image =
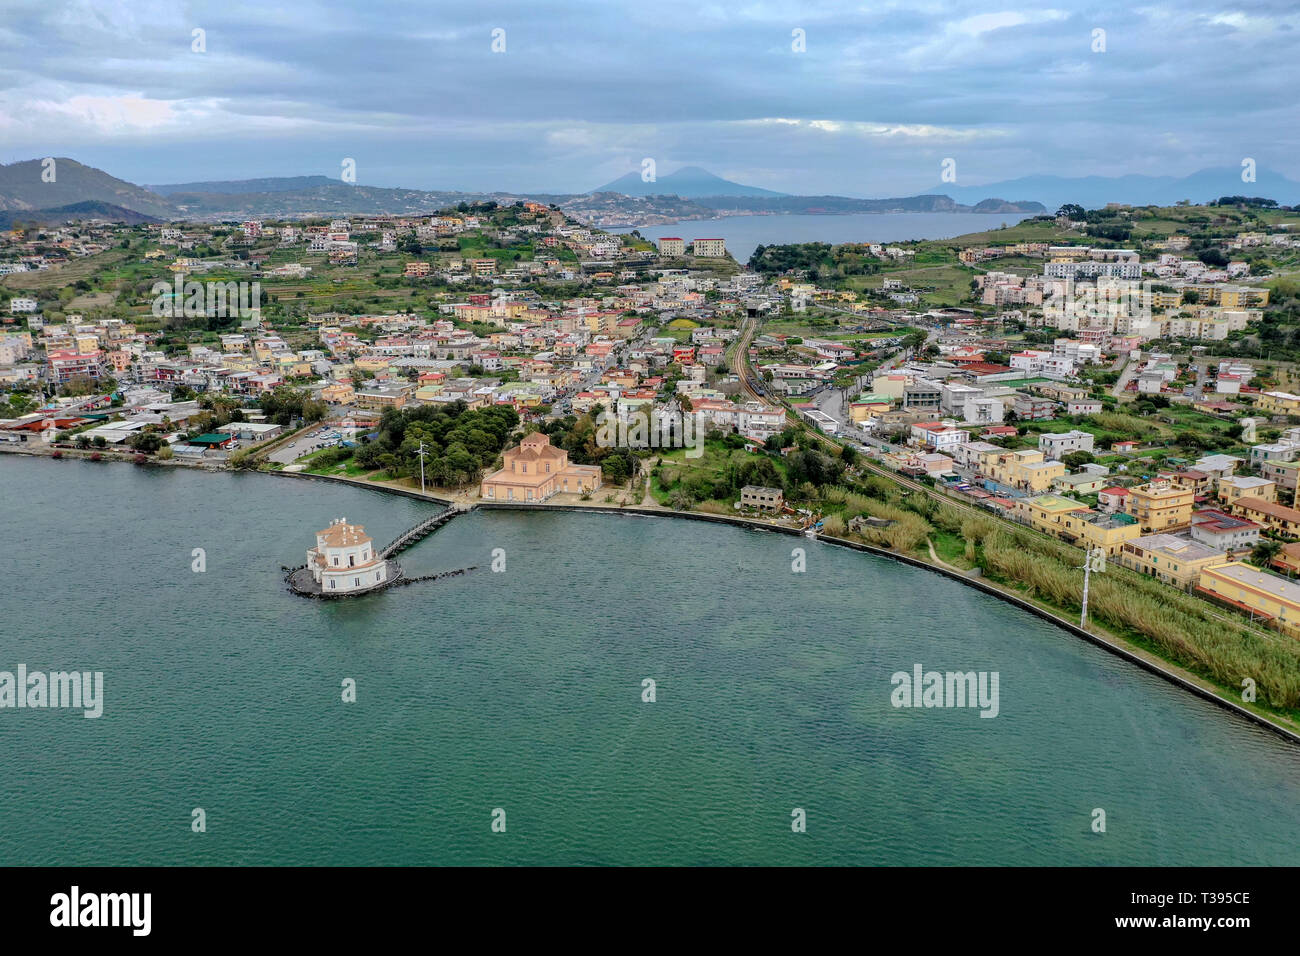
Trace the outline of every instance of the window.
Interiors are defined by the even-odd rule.
[[[354,578],[354,587],[359,587],[360,585],[360,578]]]
[[[330,583],[330,587],[332,588],[336,588],[337,586],[337,581],[331,578]]]

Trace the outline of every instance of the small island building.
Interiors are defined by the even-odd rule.
[[[307,550],[307,569],[322,595],[357,593],[385,585],[389,580],[390,563],[378,554],[370,537],[361,525],[349,524],[341,517],[316,534],[316,547]]]
[[[492,501],[542,502],[557,493],[589,493],[601,487],[603,478],[600,466],[570,464],[567,452],[551,445],[549,436],[539,431],[525,437],[517,447],[503,452],[503,468],[481,480],[480,497]]]

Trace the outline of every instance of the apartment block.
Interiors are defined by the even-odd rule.
[[[1196,583],[1202,569],[1225,560],[1224,552],[1193,540],[1169,534],[1153,534],[1136,538],[1123,544],[1118,555],[1120,565],[1151,576],[1165,583],[1185,589]]]
[[[1194,506],[1195,493],[1189,488],[1180,488],[1165,480],[1156,480],[1147,484],[1130,488],[1126,504],[1128,513],[1136,518],[1144,533],[1165,532],[1182,529],[1189,526]]]
[[[1293,636],[1300,636],[1300,584],[1288,579],[1241,562],[1215,564],[1200,571],[1197,589],[1207,595],[1249,613],[1255,618],[1262,618],[1273,623],[1282,631]]]

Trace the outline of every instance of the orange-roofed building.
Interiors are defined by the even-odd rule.
[[[347,523],[345,519],[339,519],[316,534],[316,547],[307,550],[307,566],[322,594],[339,594],[369,590],[384,584],[388,580],[389,564],[375,550],[371,537],[365,533],[363,526]]]
[[[602,473],[599,466],[577,465],[569,462],[567,452],[551,445],[549,436],[539,431],[525,437],[518,447],[503,452],[504,467],[481,481],[480,498],[497,501],[541,502],[558,493],[584,493],[593,491],[602,485]]]

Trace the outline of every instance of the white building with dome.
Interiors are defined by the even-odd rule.
[[[316,534],[316,546],[307,550],[307,567],[323,595],[354,593],[382,586],[389,580],[390,563],[378,554],[371,539],[362,526],[347,523],[345,518],[340,518]]]

